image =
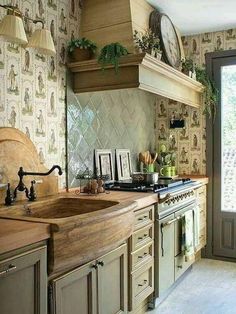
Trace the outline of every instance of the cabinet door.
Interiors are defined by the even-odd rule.
[[[127,313],[127,245],[125,244],[118,248],[105,255],[98,260],[98,304],[99,314],[110,314]]]
[[[96,269],[97,267],[95,261],[93,261],[70,272],[52,281],[52,299],[50,300],[51,304],[51,312],[55,314],[93,314],[97,313],[96,294],[97,289],[96,284]]]
[[[42,247],[0,262],[0,313],[3,314],[43,314],[47,313],[47,285],[46,252],[46,247]]]

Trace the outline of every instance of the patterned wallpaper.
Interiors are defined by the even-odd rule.
[[[202,114],[202,110],[197,110],[179,103],[174,102],[165,98],[157,97],[155,106],[156,116],[156,143],[157,147],[164,142],[169,150],[176,153],[176,164],[179,174],[206,174],[206,116]],[[230,30],[184,37],[182,39],[186,56],[192,58],[198,65],[205,66],[205,53],[220,50],[236,49],[236,29],[230,29]],[[177,117],[183,116],[186,122],[185,128],[172,130],[168,128],[170,119],[173,115]]]
[[[78,182],[75,177],[79,170],[84,170],[88,167],[93,170],[94,164],[94,149],[113,149],[113,153],[116,148],[127,148],[131,150],[133,170],[137,170],[138,152],[153,149],[155,145],[154,120],[154,104],[156,99],[154,95],[137,89],[128,89],[102,92],[86,93],[75,95],[68,85],[68,152],[69,186],[78,186]],[[113,155],[113,162],[115,166],[115,159]]]
[[[24,14],[34,18],[39,18],[46,22],[46,26],[51,32],[55,45],[57,53],[56,57],[46,57],[37,53],[35,50],[25,49],[15,44],[11,44],[0,40],[0,126],[8,126],[22,130],[36,145],[41,162],[50,167],[54,164],[59,164],[65,169],[65,98],[66,76],[66,46],[71,37],[77,36],[79,27],[80,11],[79,0],[14,0],[10,1],[4,1],[4,5],[10,3],[18,6]],[[27,35],[30,37],[35,27],[40,27],[40,24],[36,26],[30,22],[24,19],[24,25]],[[6,14],[6,10],[0,9],[0,19]],[[65,185],[65,175],[61,180],[61,186]]]

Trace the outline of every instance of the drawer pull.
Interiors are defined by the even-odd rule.
[[[138,218],[138,221],[142,221],[148,218],[148,216],[143,216],[142,218]]]
[[[145,285],[148,281],[147,280],[143,280],[143,284],[138,284],[139,287],[141,287]]]
[[[184,267],[182,265],[178,265],[177,268],[182,269]]]
[[[7,274],[15,270],[16,270],[17,267],[14,265],[10,264],[6,270],[0,272],[0,276],[2,276]]]
[[[148,254],[149,253],[145,253],[141,256],[139,256],[137,257],[141,259],[147,256]]]
[[[139,240],[142,240],[148,237],[148,234],[144,234],[143,237],[138,237]]]

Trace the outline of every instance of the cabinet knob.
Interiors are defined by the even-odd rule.
[[[97,263],[93,264],[92,263],[91,268],[97,269],[98,268]]]
[[[176,266],[180,269],[182,269],[184,267],[181,265]]]
[[[104,261],[99,261],[98,264],[99,265],[103,267],[104,265]]]

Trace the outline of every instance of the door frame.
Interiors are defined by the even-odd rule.
[[[214,128],[213,119],[209,119],[207,116],[206,121],[206,130],[207,136],[206,145],[207,167],[207,176],[209,180],[207,192],[207,243],[206,247],[203,252],[203,256],[208,258],[220,260],[231,261],[235,261],[235,259],[231,258],[215,256],[213,253],[213,231],[214,223],[213,200],[213,176],[214,154],[214,145],[213,130]],[[206,64],[206,69],[207,73],[212,80],[213,78],[213,64],[214,60],[221,58],[228,57],[232,57],[236,55],[236,49],[232,49],[234,50],[230,50],[211,52],[205,54]],[[216,113],[217,115],[217,110]]]

